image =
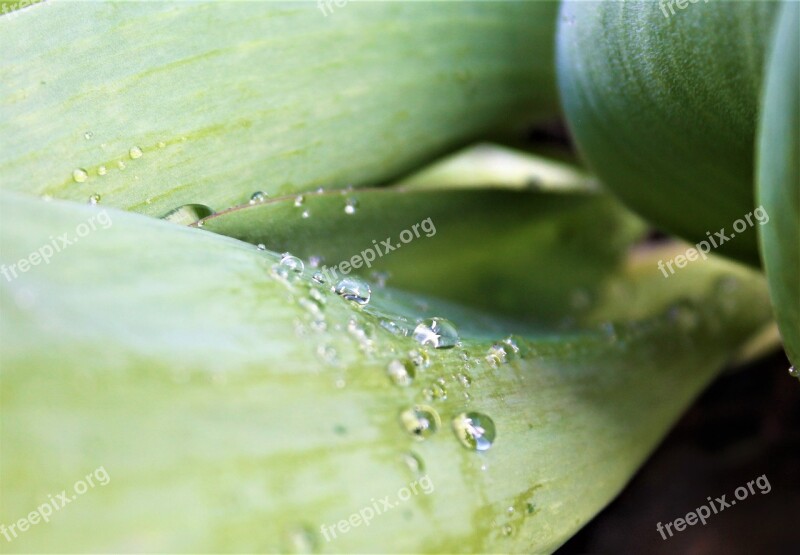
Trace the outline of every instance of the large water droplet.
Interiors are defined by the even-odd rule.
[[[453,347],[458,343],[459,339],[457,331],[454,325],[446,319],[440,318],[428,318],[419,323],[414,331],[413,336],[416,341],[423,345],[429,345],[435,348],[449,348]]]
[[[214,211],[208,206],[200,204],[186,204],[170,211],[161,218],[180,225],[191,225],[206,217],[213,215]]]
[[[143,152],[140,147],[136,146],[129,148],[129,155],[131,159],[137,159],[142,157],[143,153]]]
[[[387,373],[394,384],[401,386],[406,387],[411,385],[416,375],[416,366],[410,361],[403,361],[396,359],[389,362],[387,369]]]
[[[433,408],[422,405],[418,405],[403,411],[400,415],[400,420],[403,427],[406,431],[418,439],[422,440],[427,438],[434,434],[439,429],[441,422],[438,414]]]
[[[335,287],[335,292],[344,299],[354,302],[360,305],[365,305],[369,302],[371,295],[371,291],[369,285],[364,281],[356,277],[347,277],[339,281]]]
[[[357,199],[353,198],[348,198],[345,204],[345,210],[344,208],[345,213],[351,215],[355,213],[359,203]]]
[[[280,264],[290,271],[298,274],[302,274],[304,270],[304,264],[302,260],[292,255],[288,254],[284,254],[280,260]]]
[[[465,447],[472,450],[484,451],[489,449],[495,440],[496,432],[493,421],[487,415],[476,412],[468,412],[460,414],[453,419],[452,426],[456,436]]]
[[[255,204],[263,202],[267,199],[267,194],[261,191],[255,191],[251,196],[249,202],[249,204]]]
[[[81,168],[78,168],[73,171],[72,176],[74,181],[78,183],[84,183],[88,178],[88,174],[86,170]]]

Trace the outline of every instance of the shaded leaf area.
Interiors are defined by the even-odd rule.
[[[560,93],[571,132],[580,152],[601,181],[638,213],[659,226],[694,243],[723,228],[730,234],[735,221],[754,211],[754,153],[763,69],[773,22],[779,3],[726,1],[693,4],[683,11],[656,1],[610,2],[572,0],[563,2],[559,19],[557,65]],[[719,252],[754,265],[759,263],[755,228],[748,226],[720,247]]]
[[[360,265],[354,271],[368,276],[373,272],[387,272],[392,286],[439,296],[488,310],[553,323],[586,310],[609,278],[616,273],[631,244],[643,234],[644,226],[608,196],[583,192],[560,194],[528,191],[415,189],[391,188],[313,193],[297,197],[283,197],[237,207],[202,220],[203,229],[227,235],[280,252],[285,251],[307,259],[321,259],[326,278],[331,282],[351,271],[340,263]],[[358,258],[373,258],[367,265],[359,263]]]
[[[746,270],[712,260],[698,268],[710,281],[733,280],[739,285],[723,300],[693,275],[671,277],[673,308],[653,310],[642,318],[573,332],[542,334],[429,298],[373,286],[371,301],[361,309],[303,275],[285,271],[275,254],[226,237],[109,209],[110,221],[10,280],[0,280],[0,404],[3,414],[0,522],[13,522],[102,465],[111,481],[86,492],[44,524],[35,525],[12,541],[14,551],[260,551],[374,552],[385,548],[388,537],[397,551],[552,552],[614,497],[673,422],[738,346],[769,320],[763,280]],[[50,243],[52,236],[79,232],[81,224],[106,221],[101,208],[4,193],[0,207],[0,262],[8,267]],[[449,317],[461,332],[461,344],[451,349],[424,348],[403,333],[404,322],[435,315]],[[478,452],[465,448],[454,435],[450,421],[466,410],[490,416],[498,432],[490,449]],[[386,496],[398,504],[362,525],[327,541],[319,527],[335,525]],[[419,403],[429,406],[442,421],[423,442],[409,434],[398,415]],[[391,360],[398,360],[415,375],[409,387],[397,386],[386,372]],[[401,500],[401,488],[424,478],[434,489]],[[622,269],[635,282],[637,272]]]
[[[274,195],[312,189],[382,184],[481,134],[524,118],[557,113],[554,70],[555,2],[354,2],[323,16],[317,2],[170,3],[166,2],[48,2],[0,18],[0,133],[9,139],[0,151],[0,187],[83,202],[96,193],[108,205],[159,216],[184,203],[202,203],[218,210],[246,201],[255,190]]]
[[[758,199],[770,216],[771,221],[760,229],[761,250],[774,308],[787,354],[794,365],[800,369],[800,156],[800,44],[800,6],[794,2],[787,2],[782,9],[773,42],[764,95],[758,147]]]

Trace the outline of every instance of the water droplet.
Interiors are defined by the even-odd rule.
[[[466,388],[470,387],[472,382],[471,378],[468,375],[464,374],[457,374],[457,379],[462,386]]]
[[[88,175],[87,171],[81,168],[78,168],[73,171],[72,176],[74,181],[78,183],[83,183],[88,179]]]
[[[280,261],[280,265],[297,274],[302,274],[304,270],[304,264],[302,260],[292,255],[288,254],[284,254]]]
[[[214,213],[212,209],[205,205],[199,204],[186,204],[170,211],[161,218],[180,225],[190,225],[198,222],[202,219],[212,215]]]
[[[340,296],[348,301],[352,301],[360,305],[365,305],[369,302],[371,295],[371,291],[369,285],[364,281],[356,277],[348,277],[339,281],[335,287],[335,292]]]
[[[163,141],[159,141],[157,144],[158,148],[162,148],[162,149],[166,147],[166,143]]]
[[[496,367],[502,364],[505,364],[508,360],[508,354],[505,348],[498,344],[493,344],[489,349],[485,358],[485,359],[491,366]]]
[[[98,173],[98,175],[103,176],[107,174],[107,170],[106,166],[102,165],[100,166],[99,166],[97,171]]]
[[[311,529],[305,526],[299,526],[287,531],[285,538],[285,548],[281,550],[291,554],[307,554],[317,552],[319,548],[319,542],[317,537]]]
[[[267,199],[268,195],[261,191],[256,191],[250,196],[249,204],[255,204],[263,202]]]
[[[316,352],[318,356],[321,360],[327,364],[331,365],[335,365],[338,360],[338,356],[337,352],[333,346],[325,344],[321,344],[317,346]]]
[[[431,362],[429,354],[424,350],[411,350],[408,354],[410,359],[418,368],[423,369],[430,367]]]
[[[404,336],[408,335],[409,330],[399,322],[391,319],[383,318],[379,320],[379,324],[385,329],[394,335],[399,336]]]
[[[446,319],[440,318],[428,318],[419,323],[415,329],[413,335],[415,340],[423,345],[429,345],[435,348],[449,348],[453,347],[458,343],[459,339],[457,331],[454,325]]]
[[[99,203],[101,199],[101,195],[100,195],[96,193],[92,195],[88,198],[88,203],[92,205],[95,205]]]
[[[91,131],[87,131],[84,133],[84,137],[86,140],[90,140],[93,136],[93,132]]]
[[[312,279],[317,283],[321,284],[325,284],[326,283],[326,279],[324,273],[320,271],[315,271],[312,276]]]
[[[121,160],[117,162],[117,166],[120,170],[124,170],[126,167],[126,163],[125,165],[124,161]]]
[[[140,147],[136,146],[129,148],[129,155],[131,159],[137,159],[141,157],[142,157],[143,153]]]
[[[447,399],[447,389],[442,383],[438,381],[434,381],[431,385],[423,390],[423,396],[429,401],[441,401]]]
[[[438,414],[433,408],[422,405],[417,405],[413,407],[405,410],[400,415],[400,420],[404,429],[418,439],[422,440],[427,438],[434,434],[439,429],[441,422]]]
[[[502,527],[502,534],[507,537],[512,535],[513,533],[513,527],[510,525],[506,525]]]
[[[351,215],[355,213],[357,208],[359,204],[357,199],[353,198],[350,198],[346,201],[344,210],[346,214]]]
[[[795,378],[800,379],[800,371],[797,367],[793,366],[791,366],[788,371],[790,376]]]
[[[266,249],[266,248],[265,244],[261,243],[260,243],[256,245],[256,248],[261,251],[265,251]]]
[[[301,213],[301,217],[304,219],[305,219],[309,218],[310,214],[311,213],[307,210],[305,210]]]
[[[303,195],[299,195],[295,197],[294,204],[297,208],[298,207],[302,206],[305,201],[305,197]]]
[[[418,476],[424,473],[425,468],[424,466],[424,462],[421,457],[413,452],[409,451],[410,452],[403,453],[401,458],[404,463],[409,469],[413,475]]]
[[[510,507],[507,507],[506,511],[508,515],[513,515],[515,512],[515,508],[512,506],[508,506]]]
[[[473,450],[484,451],[489,449],[495,440],[496,432],[493,421],[487,415],[476,412],[469,412],[460,414],[453,419],[452,426],[456,436],[463,445],[469,449]]]
[[[387,366],[387,373],[394,384],[399,386],[406,387],[411,385],[416,375],[416,366],[410,361],[402,361],[394,358]]]

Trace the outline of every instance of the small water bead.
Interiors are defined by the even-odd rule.
[[[305,210],[301,213],[301,217],[305,219],[309,218],[310,214],[311,213],[307,210]]]
[[[213,215],[214,211],[208,206],[200,204],[187,204],[172,210],[163,216],[161,219],[182,225],[190,225],[196,223],[200,226],[200,220],[209,216]]]
[[[456,436],[465,447],[472,450],[483,451],[488,450],[492,445],[496,436],[496,432],[494,423],[487,415],[477,412],[468,412],[459,414],[453,419],[452,424],[453,430]]]
[[[402,462],[406,465],[413,475],[418,476],[423,474],[425,469],[424,462],[421,457],[413,452],[409,451],[410,452],[403,453],[401,457]]]
[[[427,368],[431,365],[431,360],[429,354],[424,350],[412,350],[407,353],[410,359],[418,368],[423,369]]]
[[[454,347],[459,341],[459,337],[455,326],[450,322],[443,318],[428,318],[419,323],[415,329],[413,335],[414,339],[419,343],[423,345],[429,345],[437,349],[450,348]]]
[[[83,136],[84,136],[85,140],[88,140],[92,139],[93,135],[93,132],[91,131],[86,131]]]
[[[129,148],[129,157],[132,159],[137,159],[142,157],[143,153],[143,152],[140,147],[136,146]]]
[[[399,336],[405,336],[408,334],[408,330],[398,322],[391,319],[383,318],[379,320],[379,324],[385,329],[394,335]]]
[[[251,205],[263,202],[267,199],[267,194],[261,191],[255,191],[251,196],[249,202]]]
[[[335,365],[338,361],[338,354],[334,347],[330,345],[326,344],[319,344],[316,349],[316,354],[321,360],[327,364],[331,365]]]
[[[413,436],[420,440],[426,439],[436,433],[440,426],[441,422],[438,414],[433,408],[423,405],[417,405],[401,412],[400,417],[401,424],[404,429]]]
[[[86,170],[81,168],[76,168],[78,169],[73,170],[72,176],[74,181],[78,183],[84,183],[88,178],[88,174]]]
[[[303,195],[299,195],[295,197],[294,204],[297,208],[298,207],[302,206],[305,201],[305,197]]]
[[[158,148],[160,148],[162,149],[166,147],[166,143],[163,141],[159,141],[157,144]]]
[[[502,534],[507,537],[512,535],[514,530],[512,526],[510,525],[506,525],[502,527]]]
[[[508,354],[505,348],[498,344],[493,344],[489,349],[485,358],[490,365],[495,367],[504,364],[508,362]]]
[[[266,251],[266,247],[265,244],[261,243],[260,243],[256,245],[256,248],[260,251]]]
[[[347,277],[339,281],[335,286],[334,290],[338,295],[346,300],[351,301],[361,306],[368,304],[371,296],[371,290],[368,284],[359,278],[355,277]]]
[[[443,380],[439,381],[435,381],[428,387],[423,390],[423,395],[427,401],[442,401],[447,399],[447,390],[445,386],[442,382]]]
[[[297,274],[302,274],[304,270],[304,264],[302,260],[288,253],[283,255],[280,261],[280,265],[281,265],[288,269],[288,270]]]
[[[416,375],[416,366],[410,361],[402,361],[398,359],[393,359],[387,366],[387,373],[393,383],[398,386],[407,387],[411,385]]]
[[[88,203],[92,205],[95,205],[99,203],[101,199],[101,195],[100,195],[96,193],[89,197]]]
[[[97,172],[99,176],[103,176],[107,174],[107,170],[106,166],[102,165],[100,167],[99,165]]]
[[[282,551],[292,554],[306,554],[318,552],[320,543],[318,538],[314,532],[309,528],[304,526],[299,526],[290,530],[286,533],[285,546]]]
[[[326,283],[326,279],[324,273],[320,271],[315,271],[312,276],[312,278],[316,283],[320,284],[324,284]]]
[[[351,215],[355,213],[357,208],[359,204],[357,199],[353,198],[348,198],[345,204],[345,210],[344,208],[345,213]]]
[[[461,373],[456,376],[456,378],[463,387],[466,388],[470,387],[472,382],[471,378],[468,375]]]
[[[797,367],[793,366],[791,366],[788,372],[791,377],[798,379],[800,379],[800,371]]]
[[[117,163],[117,167],[121,170],[123,170],[126,168],[126,164],[121,160],[120,159]]]

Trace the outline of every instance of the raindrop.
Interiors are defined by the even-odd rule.
[[[73,171],[72,176],[74,181],[78,183],[84,183],[88,178],[88,174],[86,170],[81,168],[78,168]]]
[[[93,136],[93,132],[91,131],[87,131],[84,133],[84,137],[86,140],[90,140]]]
[[[457,379],[461,385],[465,388],[467,388],[471,386],[472,381],[470,377],[468,375],[464,374],[457,374]]]
[[[370,301],[371,291],[369,285],[364,281],[356,277],[348,277],[339,281],[335,287],[335,292],[344,299],[355,302],[359,305],[365,305]]]
[[[424,466],[424,462],[420,456],[410,451],[409,452],[403,453],[401,458],[403,462],[409,469],[413,475],[418,476],[424,473],[425,468]]]
[[[411,350],[408,354],[412,362],[420,369],[424,369],[429,367],[431,363],[430,357],[426,350]]]
[[[504,347],[498,344],[493,344],[489,349],[485,358],[490,365],[494,367],[504,364],[508,361],[508,354]]]
[[[320,271],[315,271],[312,276],[312,279],[317,283],[321,284],[325,284],[326,283],[326,279],[324,274]]]
[[[304,270],[304,264],[302,260],[292,255],[288,254],[284,254],[280,261],[280,265],[297,274],[302,274]]]
[[[410,386],[415,378],[416,372],[416,368],[412,362],[393,359],[387,366],[387,373],[394,384],[404,387]]]
[[[129,148],[129,155],[131,159],[137,159],[142,157],[143,153],[140,147],[136,146]]]
[[[121,170],[123,170],[126,168],[126,164],[121,160],[120,159],[117,163],[117,167]]]
[[[447,390],[443,383],[440,383],[444,381],[440,379],[440,381],[436,381],[432,383],[429,387],[423,390],[423,396],[429,401],[441,401],[447,399]]]
[[[255,204],[263,202],[267,199],[267,194],[261,191],[256,191],[250,196],[249,204]]]
[[[800,371],[797,367],[793,366],[791,366],[788,371],[790,376],[795,378],[800,379]]]
[[[303,195],[299,195],[295,197],[294,204],[297,208],[298,207],[302,206],[305,201],[305,197]]]
[[[212,209],[205,205],[199,204],[186,204],[170,211],[161,218],[165,220],[182,225],[190,225],[195,223],[204,218],[208,217],[214,213]]]
[[[465,447],[472,450],[484,451],[489,449],[495,440],[496,432],[493,421],[487,415],[476,412],[469,412],[460,414],[453,419],[452,426],[456,436]]]
[[[91,195],[88,200],[88,204],[95,205],[99,203],[101,199],[101,197],[99,194],[95,193],[96,194]]]
[[[166,147],[166,143],[163,141],[159,141],[157,145],[158,147],[163,149],[164,148]]]
[[[102,165],[100,166],[99,166],[97,171],[98,173],[98,175],[103,176],[107,174],[107,170],[106,166]]]
[[[256,245],[256,248],[261,251],[265,251],[266,249],[266,248],[265,244],[261,243],[260,243]]]
[[[434,434],[440,426],[440,419],[438,414],[433,408],[422,405],[417,405],[403,411],[400,415],[401,424],[406,431],[418,439],[422,440],[427,438]]]
[[[305,210],[301,213],[301,217],[305,219],[309,218],[310,214],[311,213],[307,210]]]
[[[435,348],[449,348],[453,347],[458,343],[459,339],[457,331],[454,325],[446,319],[440,318],[428,318],[419,323],[415,329],[413,335],[415,340],[423,345],[429,345]]]
[[[351,215],[355,213],[357,208],[359,204],[357,199],[353,198],[350,198],[346,201],[344,210],[346,214],[350,214]]]

